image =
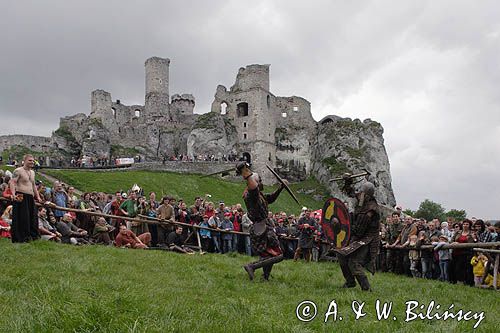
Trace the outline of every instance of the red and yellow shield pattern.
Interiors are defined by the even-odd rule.
[[[334,198],[330,198],[325,203],[322,210],[321,224],[325,235],[330,243],[331,242],[338,249],[342,248],[348,245],[350,237],[350,216],[347,207],[340,199]]]

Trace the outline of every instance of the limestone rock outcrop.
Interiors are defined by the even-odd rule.
[[[391,184],[390,166],[384,143],[382,126],[377,122],[368,119],[362,122],[358,119],[340,118],[336,117],[333,121],[320,122],[318,126],[317,139],[313,145],[312,154],[312,172],[320,182],[329,188],[330,192],[341,198],[347,199],[340,190],[341,182],[329,182],[330,179],[341,175],[346,171],[352,174],[361,172],[365,169],[371,173],[369,179],[376,186],[376,196],[379,203],[393,207],[396,203]]]

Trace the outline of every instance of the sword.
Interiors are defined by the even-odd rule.
[[[368,176],[372,174],[365,169],[364,170],[363,168],[364,172],[352,175],[349,175],[349,177],[347,179],[354,179],[359,177]],[[333,178],[329,180],[329,182],[336,181],[346,180],[345,179],[343,176],[341,176],[339,177]]]
[[[266,166],[277,179],[280,182],[284,188],[291,196],[296,203],[300,205],[299,201],[295,195],[289,187],[279,175],[268,165],[266,165]]]
[[[232,168],[221,171],[216,172],[205,175],[203,175],[199,178],[211,177],[210,176],[221,174],[228,173],[232,171],[235,171],[235,169],[233,166]]]

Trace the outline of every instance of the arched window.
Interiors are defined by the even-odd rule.
[[[136,109],[135,112],[135,117],[140,117],[140,110]]]
[[[237,113],[238,117],[243,117],[248,116],[249,112],[248,103],[244,102],[237,104]]]
[[[112,114],[115,119],[116,117],[116,109],[114,108],[112,108]]]
[[[227,113],[227,106],[228,106],[226,102],[222,102],[220,107],[221,113],[220,111],[221,115],[226,115]]]
[[[267,95],[267,106],[269,110],[270,108],[270,97],[271,96]]]

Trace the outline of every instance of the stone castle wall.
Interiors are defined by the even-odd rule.
[[[5,150],[17,145],[25,147],[33,151],[40,152],[48,152],[52,148],[56,147],[52,141],[49,137],[36,136],[26,135],[6,135],[4,136],[0,136],[0,151]]]

